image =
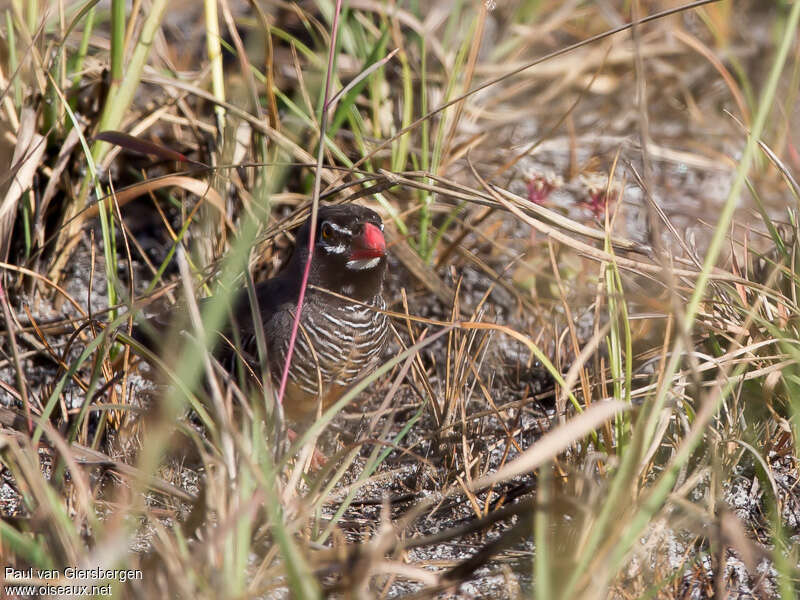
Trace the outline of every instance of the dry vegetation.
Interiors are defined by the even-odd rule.
[[[182,1],[10,1],[0,5],[0,555],[3,569],[57,569],[61,584],[112,584],[109,593],[126,598],[428,597],[647,598],[796,598],[800,532],[798,413],[800,402],[797,205],[800,198],[800,3],[783,0],[697,2],[690,6],[668,0],[382,2]],[[314,203],[349,201],[368,203],[384,216],[392,255],[388,293],[396,336],[381,368],[292,440],[270,394],[214,366],[207,349],[187,343],[161,368],[148,367],[128,333],[142,315],[188,297],[214,295],[203,314],[204,330],[214,330],[233,294],[278,271],[291,245],[290,230]],[[66,579],[65,568],[141,569],[141,581]],[[322,469],[309,468],[315,446],[329,457]],[[2,583],[41,583],[16,574]]]

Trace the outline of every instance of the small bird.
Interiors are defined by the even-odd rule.
[[[285,415],[292,421],[303,422],[314,416],[320,402],[324,410],[339,399],[344,391],[374,367],[387,341],[389,329],[382,291],[387,264],[386,245],[381,217],[370,209],[354,203],[319,208],[311,267],[283,403]],[[271,376],[276,389],[283,371],[305,266],[309,258],[308,244],[311,228],[310,217],[296,232],[294,253],[280,274],[256,285],[255,293],[266,343]],[[255,363],[258,354],[251,308],[246,294],[241,294],[232,311],[234,323],[226,325],[222,333],[229,341],[238,337],[242,345],[238,352],[249,362]],[[233,351],[228,343],[220,343],[215,354],[226,364],[232,364]],[[236,328],[238,336],[232,335],[232,328]]]

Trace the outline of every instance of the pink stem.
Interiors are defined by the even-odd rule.
[[[341,9],[342,0],[337,0],[336,7],[333,17],[330,52],[329,53],[323,107],[320,124],[320,136],[312,202],[311,223],[308,245],[308,257],[304,270],[294,319],[278,394],[278,403],[282,404],[286,386],[288,382],[289,369],[298,331],[303,303],[308,282],[315,241],[318,202],[320,193],[322,165],[324,154],[324,140],[328,119],[329,97],[334,56],[338,30],[338,21]]]

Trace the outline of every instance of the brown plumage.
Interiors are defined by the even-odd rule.
[[[310,273],[283,404],[286,415],[296,422],[313,416],[321,401],[323,410],[339,398],[344,390],[366,374],[376,365],[388,336],[388,319],[381,311],[385,306],[382,290],[387,261],[382,222],[378,214],[368,208],[353,204],[320,207]],[[296,246],[291,259],[279,275],[258,284],[255,289],[273,382],[277,389],[286,356],[303,273],[308,257],[310,219],[296,231]],[[234,323],[228,323],[222,333],[229,341],[238,337],[241,343],[240,354],[249,362],[255,365],[258,355],[251,308],[246,294],[241,294],[232,312]],[[215,352],[224,364],[233,364],[231,346],[222,341]],[[147,345],[154,346],[151,334]]]

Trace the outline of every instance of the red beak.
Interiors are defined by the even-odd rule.
[[[352,242],[352,249],[349,260],[358,260],[382,257],[385,255],[386,249],[385,239],[380,228],[370,223],[364,223],[361,232],[353,237]]]

